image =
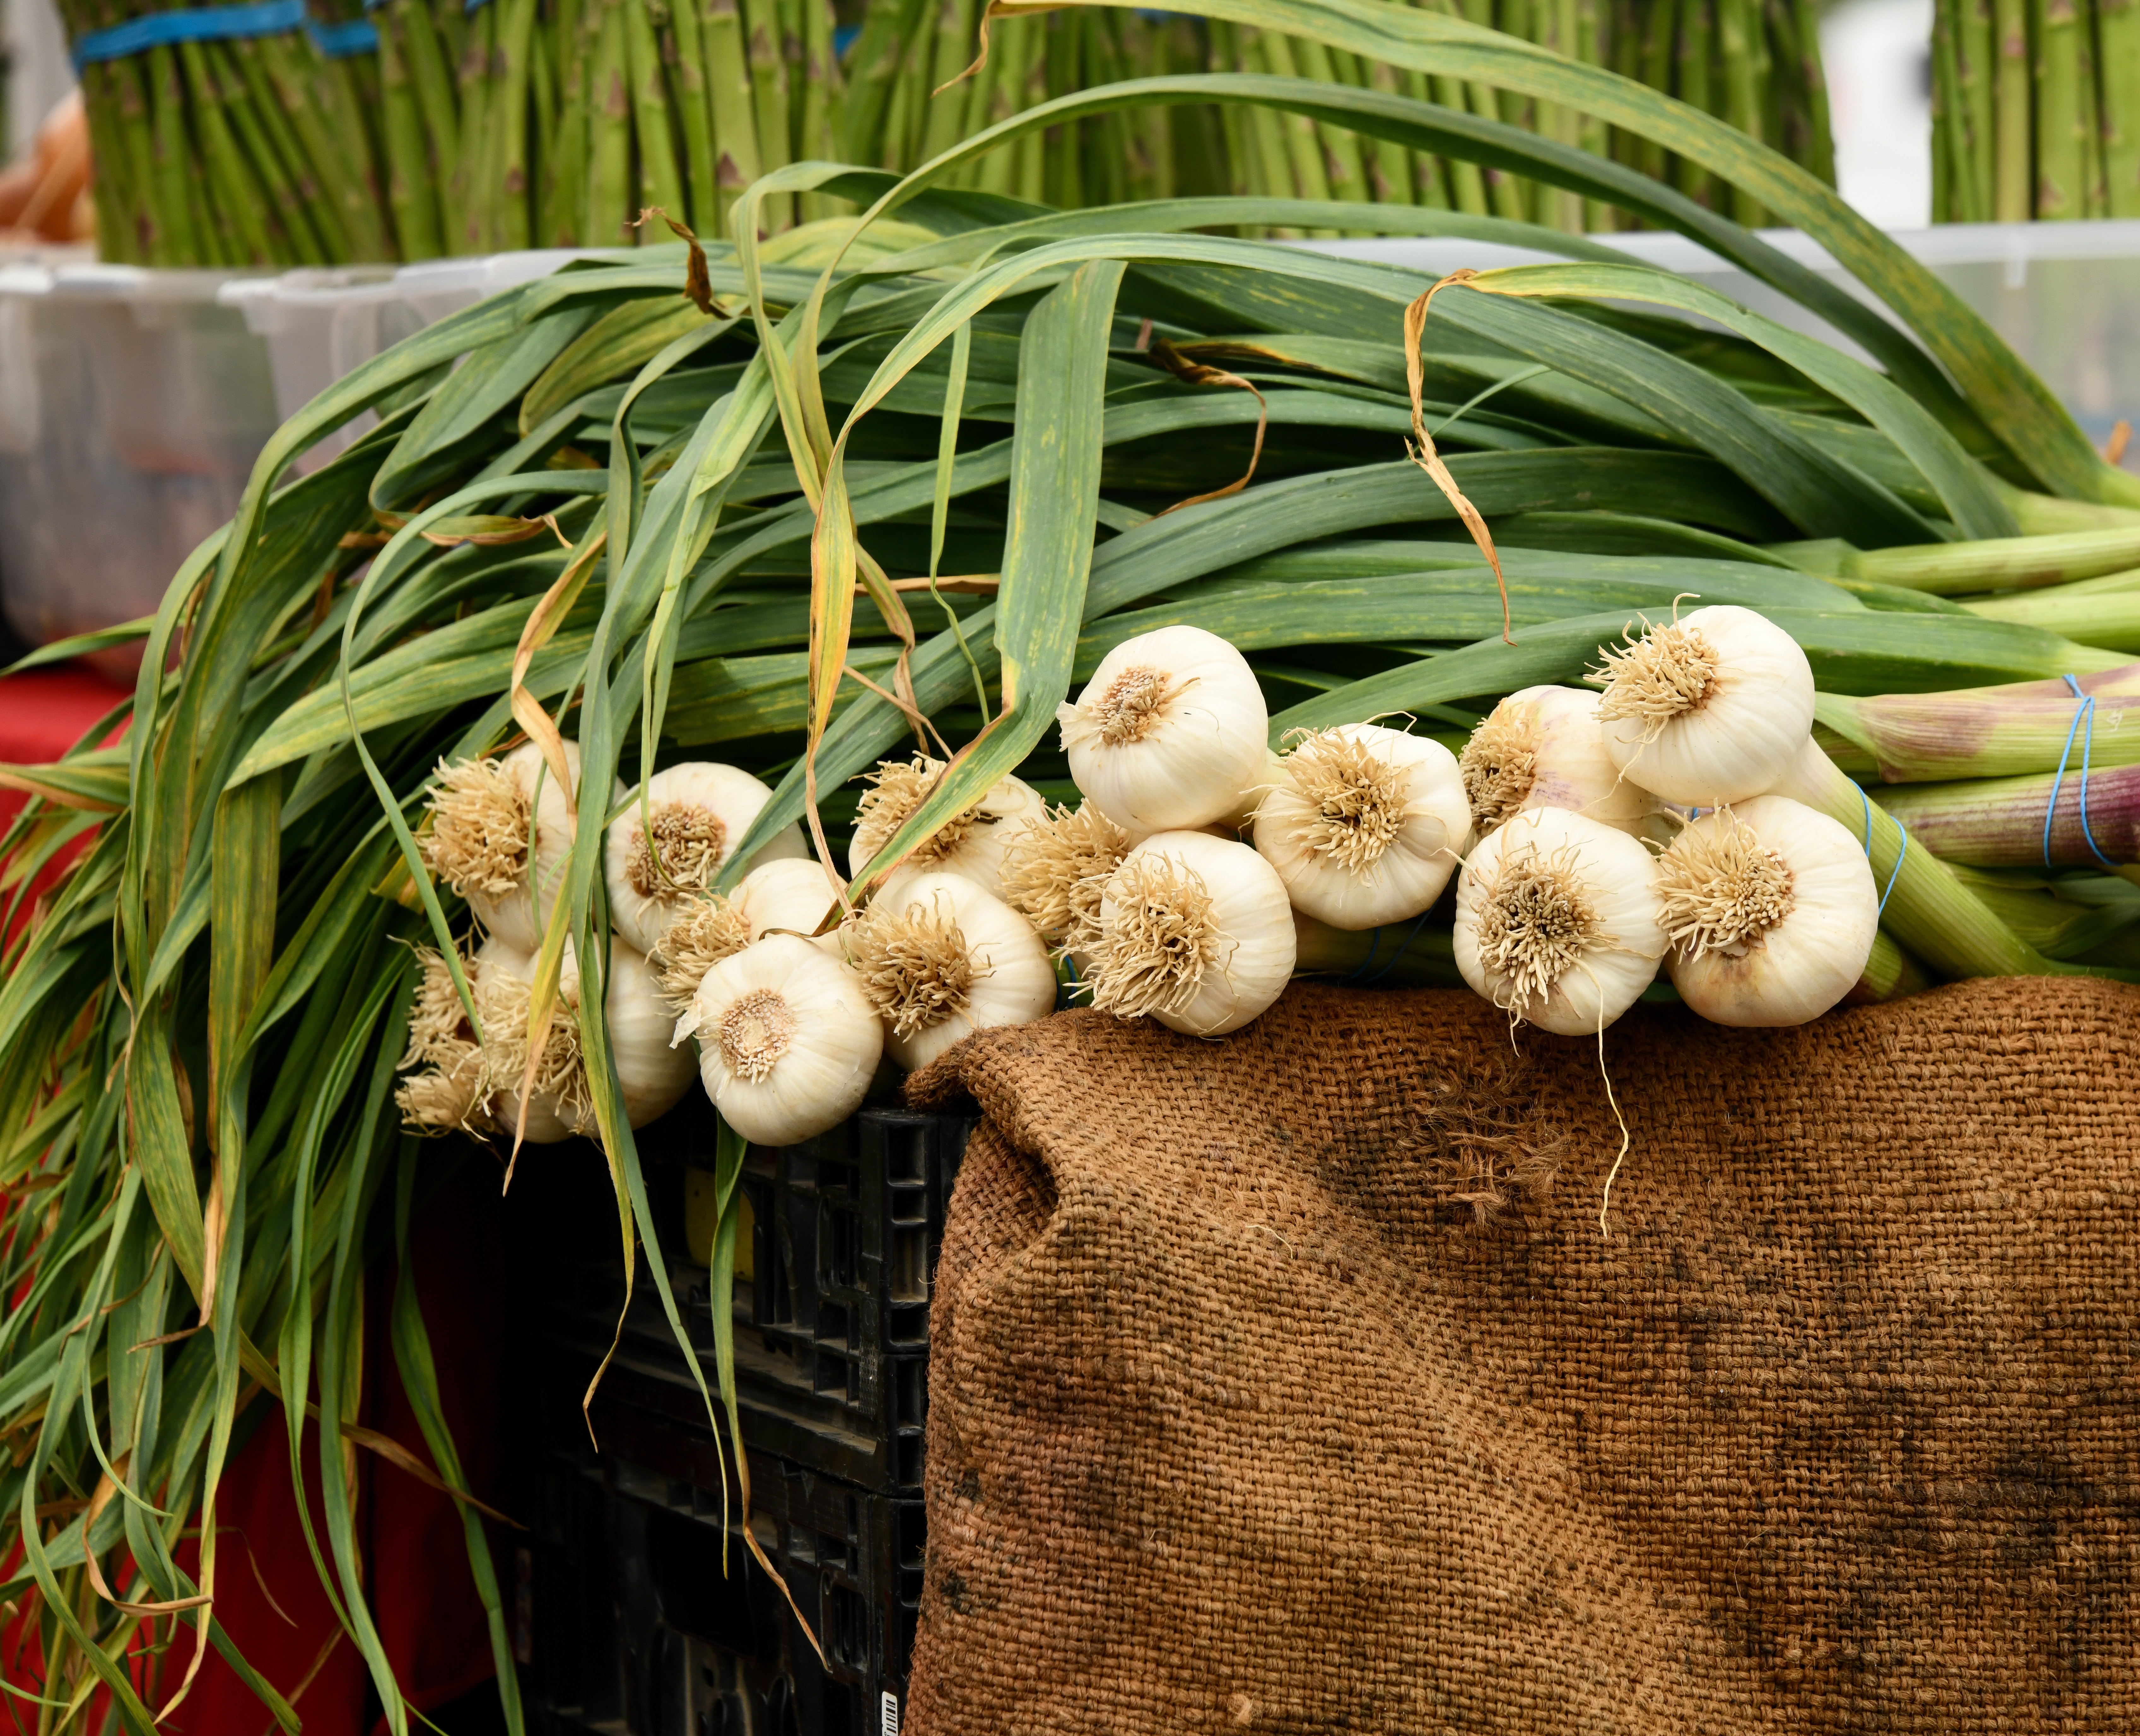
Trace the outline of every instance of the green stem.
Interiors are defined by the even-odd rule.
[[[639,166],[639,192],[628,204],[655,207],[683,221],[687,208],[664,72],[651,12],[645,0],[623,0],[626,58]],[[668,238],[670,232],[658,223],[639,232],[642,243]]]
[[[2107,213],[2113,218],[2140,217],[2140,0],[2098,0],[2098,17],[2103,91],[2104,179]]]
[[[743,0],[742,16],[751,81],[761,174],[784,166],[790,161],[790,125],[786,71],[781,47],[781,22],[777,0]],[[760,206],[761,219],[768,230],[778,231],[793,225],[793,201],[783,193],[766,198]]]
[[[708,0],[703,32],[709,81],[709,110],[716,164],[719,234],[728,235],[733,206],[744,188],[761,173],[752,84],[737,0]]]
[[[2030,57],[2030,0],[1993,0],[1998,55],[1995,101],[1996,145],[1995,213],[1997,222],[2027,222],[2035,213],[2034,92]]]
[[[690,200],[689,223],[695,231],[706,235],[717,234],[720,213],[714,135],[699,0],[672,0],[670,22],[676,55],[672,73],[675,110],[681,138]]]
[[[586,208],[581,231],[589,244],[612,247],[626,238],[622,225],[632,217],[631,107],[627,80],[626,32],[623,8],[631,0],[601,0],[590,80],[590,121]]]
[[[380,9],[375,15],[379,33],[389,198],[394,217],[400,257],[409,261],[434,257],[442,251],[429,153],[421,112],[404,45],[407,0],[400,5]]]
[[[467,24],[457,75],[459,95],[459,150],[451,181],[445,229],[450,253],[479,253],[488,249],[487,154],[489,143],[489,71],[498,7],[493,0],[474,13]]]
[[[529,151],[529,65],[536,24],[536,0],[491,0],[491,7],[501,8],[492,68],[491,95],[486,120],[493,137],[488,149],[485,195],[489,246],[502,249],[525,248],[531,235]],[[636,15],[644,16],[644,4],[632,7]]]

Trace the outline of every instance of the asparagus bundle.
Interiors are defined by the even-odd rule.
[[[624,789],[713,754],[770,787],[736,835],[632,885],[638,896],[695,875],[716,939],[751,860],[807,828],[824,908],[872,903],[920,846],[966,826],[1011,774],[1057,801],[1073,789],[1057,709],[1124,644],[1175,627],[1225,639],[1244,662],[1274,744],[1402,711],[1460,745],[1505,695],[1582,679],[1625,628],[1686,594],[1760,613],[1835,699],[2098,675],[2125,654],[1940,596],[1953,574],[2054,576],[2042,598],[2122,571],[2137,493],[1969,308],[1804,172],[1722,121],[1610,73],[1436,13],[1355,0],[1255,0],[1297,41],[1573,107],[1698,164],[1845,259],[1898,324],[1768,248],[1730,217],[1607,155],[1396,89],[1200,72],[1067,94],[999,123],[922,177],[798,164],[746,188],[724,242],[575,265],[420,331],[330,390],[270,442],[234,519],[186,562],[155,620],[39,655],[140,641],[143,671],[115,748],[101,724],[58,765],[0,771],[32,798],[0,844],[7,923],[47,862],[81,851],[0,958],[1,1329],[0,1594],[36,1624],[46,1702],[109,1696],[113,1726],[146,1736],[219,1631],[218,1489],[242,1405],[283,1405],[293,1452],[317,1454],[326,1572],[392,1729],[411,1724],[365,1601],[347,1433],[367,1251],[395,1243],[426,1187],[455,1162],[506,1160],[513,1137],[416,1139],[488,1043],[474,1083],[598,1138],[630,1268],[637,1248],[709,1410],[726,1362],[742,1150],[733,1125],[715,1150],[712,1368],[700,1365],[669,1283],[633,1128],[646,1043],[645,956],[614,932],[607,836],[643,809]],[[1583,238],[1544,237],[1568,262],[1433,285],[1407,271],[1196,230],[1336,227],[1340,204],[1227,196],[1072,213],[944,184],[1097,116],[1201,105],[1237,124],[1357,120],[1413,156],[1485,165],[1695,238],[1849,334],[1878,368]],[[1835,767],[1863,821],[1886,902],[1864,992],[1897,993],[1934,974],[2078,969],[2025,887],[1981,886],[1903,836]],[[1454,923],[1432,911],[1406,936],[1308,929],[1310,962],[1401,980],[1455,981]],[[785,1027],[737,1007],[771,985],[714,982],[737,993],[690,1041],[734,1048],[731,1074],[771,1076]],[[438,1416],[414,1286],[396,1297],[391,1349],[422,1415]],[[763,206],[875,202],[868,218],[759,244]],[[511,1645],[482,1524],[466,1532],[515,1729]],[[1537,243],[1535,224],[1415,208],[1410,232]],[[328,464],[286,485],[293,459],[366,409],[379,424]],[[862,773],[911,798],[847,854]],[[488,790],[509,823],[447,828],[448,796]],[[846,969],[793,932],[776,936],[796,977]],[[2017,536],[2069,519],[2098,539],[2017,552]],[[461,1483],[450,1436],[431,1430],[431,1474]],[[884,771],[915,736],[940,763]],[[1199,0],[1233,27],[1248,0]],[[254,1679],[284,1730],[297,1714]]]
[[[1938,222],[2057,220],[2140,216],[2140,10],[2128,0],[1936,0],[1933,41],[1933,220]]]

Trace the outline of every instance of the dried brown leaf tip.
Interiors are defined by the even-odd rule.
[[[709,263],[702,244],[692,229],[668,213],[663,207],[644,207],[637,218],[626,224],[627,228],[641,228],[658,216],[677,237],[687,243],[688,253],[685,284],[681,293],[709,318],[714,314]]]

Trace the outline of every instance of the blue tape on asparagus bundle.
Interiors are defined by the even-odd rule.
[[[84,36],[73,45],[71,55],[77,72],[91,64],[132,57],[160,47],[285,34],[307,29],[324,56],[343,59],[377,51],[376,27],[365,21],[321,25],[307,18],[305,0],[255,0],[255,3],[182,9],[145,15]]]
[[[325,24],[308,21],[307,30],[321,54],[331,59],[351,58],[378,51],[379,37],[376,26],[367,20],[359,19],[344,22]]]

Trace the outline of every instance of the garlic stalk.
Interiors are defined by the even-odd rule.
[[[1809,736],[1814,700],[1814,677],[1804,652],[1789,635],[1752,610],[1729,605],[1702,607],[1666,625],[1652,627],[1623,647],[1600,647],[1604,666],[1589,678],[1604,688],[1598,714],[1617,769],[1643,788],[1679,805],[1708,807],[1744,801],[1772,788]]]
[[[1457,760],[1436,741],[1372,724],[1350,724],[1307,734],[1280,763],[1279,778],[1259,805],[1254,826],[1254,847],[1275,868],[1295,909],[1338,928],[1364,929],[1415,917],[1433,904],[1453,875],[1470,839],[1470,810]]]
[[[1088,801],[1074,810],[1060,805],[1012,840],[1004,856],[1001,896],[1009,907],[1028,919],[1041,935],[1074,959],[1088,954],[1098,934],[1101,895],[1105,883],[1131,846],[1131,836]]]
[[[808,858],[783,857],[759,864],[729,895],[709,895],[690,900],[678,914],[649,958],[659,974],[663,992],[675,1013],[687,1008],[709,968],[774,930],[813,936],[838,907],[838,900],[822,866]],[[826,934],[815,943],[838,956],[837,934]]]
[[[702,1085],[728,1124],[750,1142],[773,1146],[793,1145],[837,1125],[861,1105],[882,1054],[883,1027],[853,969],[797,935],[775,934],[758,941],[712,966],[675,1031],[674,1042],[697,1036]]]
[[[674,1052],[670,1039],[673,1021],[645,956],[619,939],[611,939],[605,1011],[626,1119],[631,1127],[643,1126],[669,1111],[688,1088],[692,1072],[690,1056]],[[537,960],[493,939],[479,951],[471,985],[483,1030],[483,1059],[486,1084],[495,1096],[494,1121],[503,1131],[518,1127],[530,1042],[530,1006]],[[531,1144],[554,1143],[575,1135],[597,1136],[598,1126],[578,1026],[583,982],[569,942],[561,967],[557,1003],[536,1067],[528,1109],[525,1140]]]
[[[1238,813],[1244,795],[1260,781],[1266,763],[1268,716],[1263,694],[1244,659],[1229,642],[1202,629],[1178,625],[1130,639],[1107,653],[1077,701],[1060,707],[1058,715],[1072,777],[1082,793],[1117,824],[1136,833],[1198,827]]]
[[[1646,834],[1661,806],[1652,794],[1622,774],[1608,748],[1599,718],[1600,694],[1582,689],[1547,684],[1527,688],[1504,697],[1473,732],[1459,761],[1474,826],[1482,838],[1519,811],[1551,807],[1578,812],[1637,836]]]
[[[410,1013],[408,1047],[398,1067],[405,1076],[396,1088],[395,1101],[405,1125],[419,1134],[436,1135],[458,1130],[479,1136],[492,1130],[491,1096],[480,1049],[444,956],[429,946],[415,950],[421,974]],[[463,960],[464,974],[473,968],[471,961]]]
[[[1705,815],[1689,823],[1656,864],[1670,977],[1687,1004],[1704,1018],[1727,1026],[1761,1027],[1804,1024],[1833,1007],[1858,984],[1865,970],[1878,926],[1879,896],[1862,844],[1836,821],[1788,797],[1769,795]]]
[[[1622,832],[1579,814],[1553,807],[1520,811],[1474,849],[1460,875],[1454,937],[1455,959],[1467,983],[1511,1016],[1563,1036],[1598,1033],[1627,1009],[1653,978],[1666,947],[1652,859],[1644,846]]]
[[[931,872],[901,881],[880,895],[847,927],[843,936],[847,952],[886,1030],[886,1047],[894,1061],[910,1070],[923,1067],[960,1039],[979,1029],[1033,1022],[1053,1009],[1057,984],[1043,941],[1030,923],[1000,900],[962,875]]]
[[[939,871],[960,875],[993,895],[999,896],[1003,856],[1014,838],[1045,815],[1046,803],[1031,787],[1014,777],[1005,777],[992,786],[980,801],[946,821],[910,852],[884,890],[911,875]],[[848,852],[849,875],[856,875],[920,807],[946,769],[946,763],[918,753],[910,762],[885,761],[866,777],[871,786],[861,796]]]
[[[688,762],[667,767],[646,781],[643,792],[634,791],[608,829],[605,841],[605,871],[612,925],[633,947],[651,953],[669,928],[704,893],[726,864],[734,847],[772,795],[769,787],[746,771],[719,763]],[[808,852],[800,826],[791,825],[777,834],[752,859],[753,867],[778,859],[807,859]]]
[[[440,763],[429,803],[431,826],[421,841],[425,866],[466,900],[485,934],[523,953],[537,950],[553,904],[563,885],[576,826],[567,796],[534,743],[526,743],[501,758]],[[567,741],[563,750],[577,790],[581,773],[578,746]],[[623,792],[621,783],[615,783],[612,802]]]
[[[1099,934],[1091,953],[1089,978],[1093,1007],[1126,1018],[1151,1017],[1176,1030],[1198,1036],[1220,1036],[1249,1022],[1275,1001],[1292,974],[1296,956],[1295,929],[1284,884],[1274,867],[1251,847],[1195,831],[1159,832],[1132,848],[1106,883],[1101,898]]]

